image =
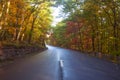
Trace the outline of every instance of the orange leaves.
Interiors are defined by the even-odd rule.
[[[85,23],[81,22],[83,21],[79,22],[67,21],[66,25],[67,23],[67,29],[66,27],[67,34],[71,33],[75,33],[79,31],[83,25]]]

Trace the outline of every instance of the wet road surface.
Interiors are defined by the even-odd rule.
[[[114,64],[110,62],[96,58],[88,56],[79,52],[65,49],[57,47],[49,46],[48,45],[48,50],[45,51],[34,55],[34,56],[25,57],[25,58],[18,60],[13,63],[6,66],[0,68],[0,80],[120,80],[120,69]]]

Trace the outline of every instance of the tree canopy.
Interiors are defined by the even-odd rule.
[[[51,3],[46,0],[0,0],[0,40],[2,43],[5,42],[15,42],[19,43],[24,42],[30,44],[38,43],[43,44],[45,39],[46,35],[48,29],[51,24],[52,20],[51,11],[50,9]]]
[[[65,20],[64,18],[64,23],[66,27],[63,27],[64,31],[61,31],[65,33],[64,34],[59,31],[55,30],[53,30],[53,35],[61,35],[65,37],[66,38],[63,38],[59,41],[58,41],[61,36],[53,36],[55,40],[57,40],[54,45],[64,46],[63,45],[63,44],[67,44],[64,47],[78,50],[88,52],[97,52],[101,53],[105,55],[110,54],[117,56],[120,55],[120,0],[63,0],[65,1],[61,4],[60,3],[62,2],[58,2],[60,6],[61,5],[63,5],[63,13],[67,15],[68,13],[68,16]],[[58,27],[60,26],[56,25],[57,28],[60,28]],[[65,39],[65,43],[64,41]]]

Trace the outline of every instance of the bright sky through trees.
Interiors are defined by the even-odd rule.
[[[51,7],[51,8],[53,12],[52,11],[53,21],[52,26],[56,26],[57,23],[63,20],[63,17],[60,16],[60,14],[62,10],[62,6],[58,6],[60,7]]]

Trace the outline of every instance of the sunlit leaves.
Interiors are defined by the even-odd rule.
[[[40,42],[40,35],[45,36],[49,26],[50,26],[52,20],[50,8],[50,2],[43,0],[13,0],[15,1],[11,0],[2,0],[0,4],[0,29],[1,27],[0,32],[1,36],[0,37],[2,41],[4,39],[5,41],[8,40],[8,39],[4,37],[9,37],[9,39],[11,41],[20,42],[24,42],[28,43],[30,40],[30,43]],[[7,34],[9,35],[4,35]],[[41,37],[44,38],[46,37]],[[10,37],[8,36],[12,36]]]

